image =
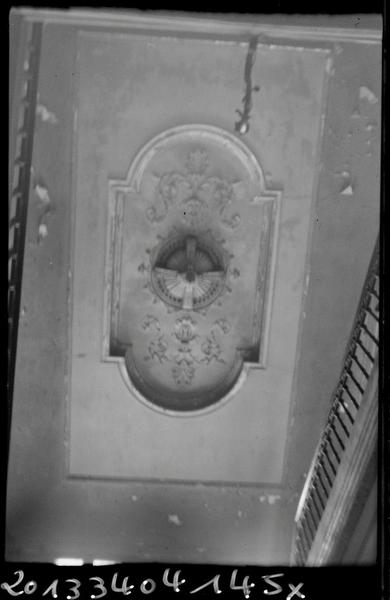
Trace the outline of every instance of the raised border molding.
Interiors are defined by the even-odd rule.
[[[235,36],[262,35],[272,38],[282,38],[295,41],[320,42],[347,42],[380,44],[382,40],[382,24],[380,15],[337,15],[338,25],[333,25],[336,18],[313,15],[301,15],[297,17],[285,15],[266,15],[256,14],[240,15],[202,14],[171,11],[161,11],[145,14],[140,11],[129,10],[101,11],[71,9],[67,11],[52,9],[39,9],[21,8],[16,10],[26,20],[34,22],[39,21],[48,24],[56,24],[93,27],[113,27],[123,29],[157,31],[162,30],[176,31],[178,27],[181,34],[196,34],[220,36],[231,35]],[[358,16],[359,28],[355,27]]]

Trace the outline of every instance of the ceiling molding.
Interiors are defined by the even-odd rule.
[[[38,21],[50,24],[127,29],[138,30],[159,31],[163,30],[172,31],[179,27],[181,34],[195,34],[220,36],[261,35],[298,41],[317,42],[347,42],[380,44],[382,40],[382,20],[380,15],[337,15],[338,26],[333,26],[337,17],[326,17],[314,15],[301,15],[297,17],[286,15],[259,15],[253,14],[243,15],[204,15],[193,13],[160,12],[146,14],[135,11],[101,11],[72,9],[68,11],[45,9],[35,9],[23,8],[14,11],[31,23]],[[359,16],[359,29],[354,21]]]

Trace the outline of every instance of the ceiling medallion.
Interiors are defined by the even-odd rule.
[[[222,249],[218,248],[217,244],[211,240],[207,241],[200,236],[190,234],[176,236],[167,240],[155,253],[155,257],[152,258],[151,279],[154,292],[167,304],[176,308],[188,310],[198,310],[206,307],[214,302],[224,289],[226,277],[227,264]]]
[[[126,180],[109,182],[109,209],[105,279],[103,346],[103,360],[118,361],[126,384],[134,396],[152,408],[176,416],[195,415],[222,405],[232,394],[249,367],[265,368],[269,326],[280,192],[266,190],[262,169],[256,158],[243,142],[234,135],[218,128],[202,125],[189,125],[174,128],[162,133],[148,143],[133,160]]]

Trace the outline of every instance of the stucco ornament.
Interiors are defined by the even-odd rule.
[[[226,261],[215,243],[206,241],[192,234],[170,238],[159,250],[151,270],[152,285],[155,292],[163,301],[170,305],[188,310],[199,309],[211,304],[220,295],[223,290],[226,277]]]
[[[250,367],[265,368],[280,192],[266,190],[262,168],[256,157],[238,137],[219,128],[202,125],[185,125],[165,131],[148,142],[133,160],[126,179],[109,181],[109,214],[108,218],[103,355],[106,360],[118,360],[125,383],[132,395],[154,409],[176,416],[195,415],[222,405],[230,398]]]
[[[213,211],[218,215],[222,225],[230,229],[235,229],[241,224],[241,218],[239,212],[230,212],[238,197],[241,181],[233,181],[213,175],[208,154],[204,148],[198,148],[189,152],[182,172],[168,172],[156,178],[156,198],[154,204],[147,209],[147,218],[153,223],[160,223],[166,218],[171,208],[181,208],[183,215],[182,222],[189,225],[196,225],[198,216],[204,211]]]

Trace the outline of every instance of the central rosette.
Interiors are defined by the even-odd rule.
[[[223,252],[216,244],[194,235],[187,235],[176,237],[167,241],[160,247],[152,261],[151,278],[153,287],[158,296],[168,305],[188,310],[196,310],[206,307],[216,300],[224,288],[226,276],[226,267]]]

